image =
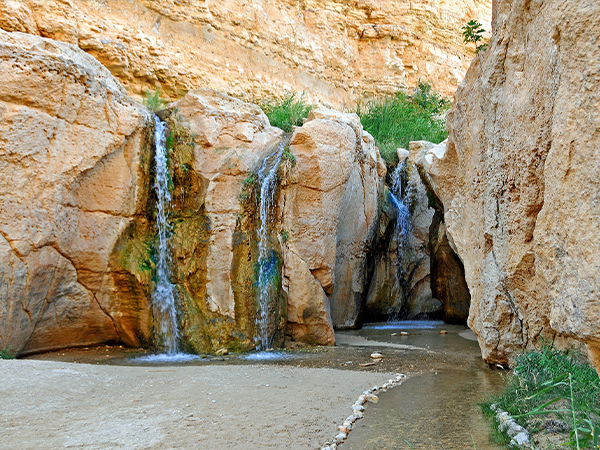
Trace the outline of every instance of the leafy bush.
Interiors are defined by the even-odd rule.
[[[540,424],[539,417],[546,419],[558,419],[568,424],[572,431],[568,439],[563,445],[570,445],[576,448],[585,448],[589,444],[598,445],[598,436],[600,413],[600,381],[594,368],[588,364],[581,362],[581,356],[574,352],[562,352],[552,347],[544,346],[541,350],[527,353],[518,358],[513,372],[505,389],[500,395],[492,398],[482,404],[484,414],[493,415],[489,405],[496,403],[532,433],[539,431]]]
[[[445,124],[445,114],[450,106],[450,101],[435,91],[431,83],[419,81],[412,95],[400,91],[393,95],[367,100],[359,103],[356,111],[365,130],[373,136],[382,156],[388,165],[392,166],[398,163],[396,151],[398,147],[408,148],[409,141],[424,140],[438,143],[444,140],[447,136]]]
[[[15,353],[10,350],[10,348],[4,348],[0,349],[0,359],[12,359],[16,358]]]
[[[461,27],[463,36],[464,43],[474,43],[476,47],[475,53],[477,54],[481,51],[486,51],[489,44],[478,44],[483,38],[482,34],[486,31],[482,28],[482,24],[475,20],[470,20],[465,26]]]
[[[309,104],[304,100],[303,95],[298,95],[295,93],[285,94],[281,99],[268,100],[261,102],[260,106],[267,116],[271,124],[287,132],[291,132],[294,126],[301,126],[303,123],[303,119],[307,118],[313,106]]]
[[[160,92],[157,88],[153,93],[147,87],[144,94],[143,103],[147,108],[153,112],[157,112],[166,108],[166,101],[161,98]]]

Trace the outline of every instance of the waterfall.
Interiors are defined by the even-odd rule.
[[[409,208],[410,203],[413,192],[413,188],[408,182],[406,175],[406,159],[397,166],[392,175],[392,182],[390,190],[390,200],[396,211],[394,237],[397,246],[396,251],[396,257],[393,292],[395,292],[398,306],[389,308],[389,320],[399,320],[404,299],[408,293],[406,283],[407,273],[410,255],[408,251],[408,240],[412,227],[411,216]]]
[[[169,174],[167,160],[167,152],[166,143],[168,130],[166,124],[155,115],[155,178],[154,187],[157,199],[156,208],[156,225],[158,237],[156,252],[156,283],[152,298],[153,309],[157,340],[166,354],[176,354],[179,348],[179,331],[178,327],[175,297],[175,286],[169,281],[171,261],[171,254],[169,242],[171,232],[168,220],[168,212],[170,207],[171,197],[169,186]]]
[[[258,234],[259,241],[258,246],[259,251],[258,264],[257,291],[258,309],[256,319],[256,349],[265,350],[271,348],[273,343],[273,338],[271,318],[278,299],[280,278],[280,258],[274,251],[269,249],[270,226],[274,218],[275,195],[278,184],[277,170],[281,162],[287,139],[284,139],[279,145],[277,149],[265,159],[258,173],[258,180],[260,184],[260,228]]]
[[[400,238],[399,242],[403,248],[408,241],[408,237],[412,227],[409,206],[410,197],[412,193],[412,189],[408,185],[406,178],[406,158],[397,167],[392,176],[392,183],[390,191],[390,197],[393,205],[397,212],[396,217],[395,232],[396,236]]]

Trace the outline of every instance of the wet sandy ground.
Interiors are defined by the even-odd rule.
[[[382,394],[380,403],[368,405],[364,416],[340,448],[355,449],[411,448],[438,448],[453,449],[472,448],[471,435],[479,449],[496,449],[487,440],[487,429],[474,403],[502,383],[498,372],[489,370],[481,361],[476,343],[459,336],[466,327],[439,324],[427,329],[415,329],[409,324],[400,324],[393,328],[372,328],[337,334],[338,346],[331,348],[302,349],[270,355],[270,360],[248,360],[234,354],[219,358],[209,357],[185,363],[151,364],[138,359],[144,352],[116,347],[75,349],[30,357],[26,360],[0,361],[0,422],[3,428],[0,449],[54,448],[243,449],[283,448],[296,449],[320,448],[337,434],[337,426],[352,412],[351,405],[363,390],[386,381],[392,373],[407,373],[409,377],[405,384]],[[371,366],[370,355],[374,350],[384,354],[384,360]],[[440,334],[442,328],[449,333]]]

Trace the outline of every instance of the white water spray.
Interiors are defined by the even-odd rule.
[[[156,251],[156,285],[152,297],[155,324],[158,340],[166,354],[174,354],[178,351],[180,337],[177,320],[175,296],[175,286],[169,281],[171,261],[171,254],[169,241],[171,233],[168,217],[168,211],[170,207],[171,197],[168,183],[169,179],[166,142],[167,138],[167,126],[155,115],[155,180],[154,187],[157,198],[156,226],[158,235],[158,241]]]
[[[264,160],[261,168],[258,173],[258,179],[261,185],[260,194],[260,219],[261,225],[258,235],[259,239],[258,278],[257,288],[258,292],[258,308],[256,320],[257,335],[255,340],[257,350],[263,350],[271,348],[273,344],[273,337],[271,319],[273,309],[276,305],[279,286],[275,286],[277,278],[280,277],[279,268],[280,262],[278,256],[271,251],[268,246],[269,236],[269,230],[274,218],[275,194],[278,183],[277,170],[281,162],[287,140],[285,138],[275,151]]]
[[[396,263],[392,293],[397,296],[396,306],[389,309],[389,320],[393,321],[400,319],[401,307],[406,293],[407,260],[407,248],[409,236],[412,228],[411,216],[409,208],[410,200],[413,194],[413,189],[406,179],[406,159],[397,166],[392,176],[392,184],[390,190],[390,199],[396,211],[396,218],[394,232],[394,238],[397,244]]]

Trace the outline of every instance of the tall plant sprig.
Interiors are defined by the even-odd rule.
[[[482,24],[475,20],[470,20],[465,26],[461,27],[463,36],[463,41],[468,44],[469,43],[474,43],[476,47],[475,53],[477,54],[481,51],[486,51],[488,46],[489,45],[484,43],[478,44],[483,38],[482,34],[486,31],[482,28]]]

